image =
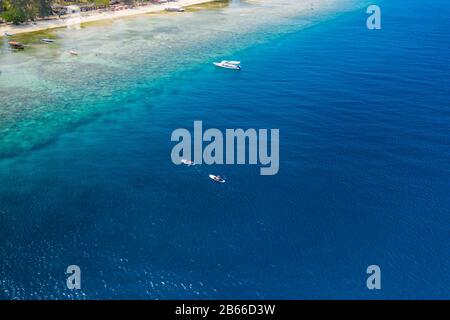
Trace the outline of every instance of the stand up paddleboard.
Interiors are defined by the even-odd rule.
[[[193,162],[193,161],[185,159],[183,159],[182,158],[181,163],[189,166],[194,165],[196,164]]]

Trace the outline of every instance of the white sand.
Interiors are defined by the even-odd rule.
[[[67,15],[63,16],[59,19],[46,20],[38,21],[34,24],[29,23],[21,25],[15,25],[9,24],[0,26],[0,37],[4,36],[4,32],[15,34],[31,32],[48,29],[63,27],[89,22],[111,19],[130,16],[148,13],[164,11],[166,7],[175,6],[184,7],[202,3],[211,2],[214,0],[177,0],[179,1],[160,4],[151,4],[130,9],[126,9],[117,11],[110,11],[108,10],[104,12],[95,11],[89,12],[84,12],[77,14]]]

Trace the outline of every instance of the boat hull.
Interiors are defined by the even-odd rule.
[[[241,67],[237,65],[226,64],[220,63],[214,63],[215,66],[226,69],[237,70],[241,70]]]

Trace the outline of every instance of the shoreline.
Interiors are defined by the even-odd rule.
[[[181,7],[186,7],[199,4],[211,2],[216,0],[179,0],[169,3],[155,4],[151,3],[147,5],[143,6],[116,11],[111,10],[105,11],[84,12],[77,14],[67,15],[63,18],[59,18],[48,20],[43,20],[35,22],[35,24],[28,23],[20,25],[12,25],[12,24],[0,26],[0,37],[5,37],[5,32],[15,35],[65,27],[85,23],[119,18],[151,13],[164,12],[166,7],[175,5]]]

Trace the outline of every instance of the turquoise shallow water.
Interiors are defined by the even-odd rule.
[[[122,108],[125,100],[139,90],[159,90],[161,79],[205,63],[209,64],[249,45],[267,41],[271,36],[305,27],[323,19],[328,15],[334,15],[337,8],[341,11],[349,10],[351,1],[326,1],[324,6],[313,10],[302,2],[279,0],[271,2],[220,1],[215,3],[191,7],[186,14],[152,14],[126,19],[119,19],[108,22],[101,22],[70,28],[75,30],[59,29],[13,37],[28,46],[25,52],[11,52],[7,44],[7,38],[3,38],[3,46],[0,50],[0,61],[2,75],[0,79],[1,114],[0,127],[0,156],[10,156],[34,148],[49,142],[72,126],[96,117],[117,107]],[[44,36],[57,40],[56,44],[50,45],[39,42]],[[67,53],[74,48],[81,54],[78,58]],[[298,15],[305,16],[294,23],[289,19]],[[337,4],[345,4],[341,9]]]
[[[141,17],[86,27],[73,33],[61,29],[49,33],[59,39],[57,47],[36,45],[23,53],[13,55],[4,48],[0,55],[2,103],[0,179],[0,248],[2,253],[0,292],[2,298],[339,298],[448,298],[450,290],[448,273],[449,172],[448,49],[443,45],[448,39],[448,6],[443,0],[429,4],[400,2],[383,4],[384,28],[379,32],[369,32],[365,27],[365,8],[352,5],[306,14],[272,8],[273,16],[261,16],[268,8],[261,4],[233,2],[231,6],[170,17]],[[170,162],[170,133],[177,127],[191,128],[194,120],[203,120],[205,128],[280,128],[280,173],[274,177],[261,177],[256,166],[178,167]],[[73,293],[65,287],[65,267],[76,263],[82,268],[82,290]],[[366,290],[366,267],[377,263],[382,268],[382,291]],[[244,62],[244,71],[237,73],[214,69],[210,62],[231,56]],[[209,172],[219,172],[228,178],[226,185],[217,185],[206,179]],[[75,44],[83,54],[76,60],[62,52]],[[261,10],[244,24],[234,25],[238,15],[250,15],[252,10]],[[144,25],[152,28],[152,33],[137,32]],[[38,35],[22,39],[33,44]],[[198,35],[198,27],[208,30]]]

